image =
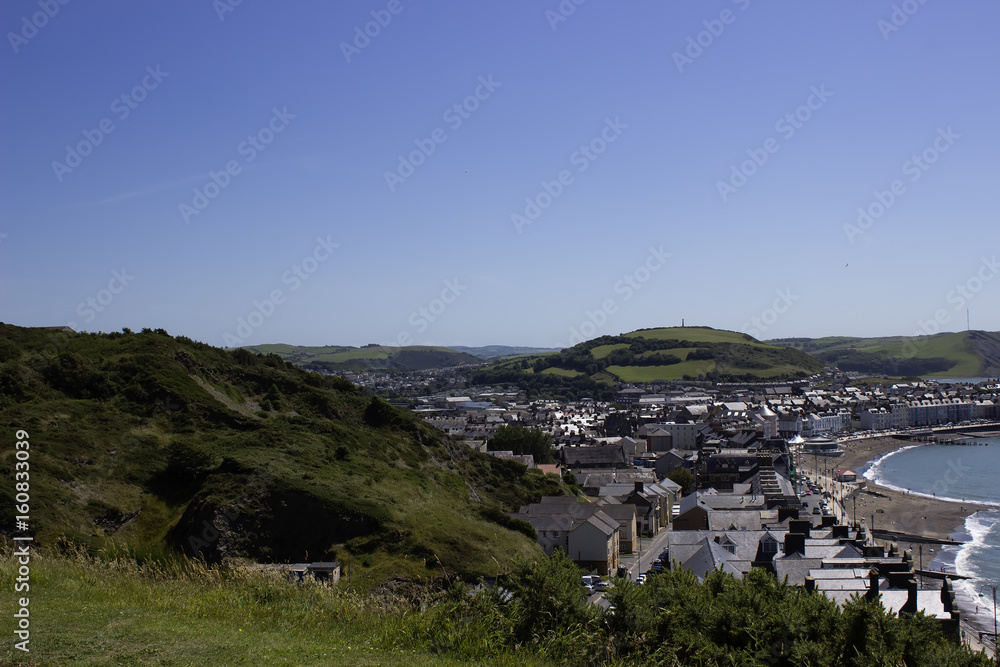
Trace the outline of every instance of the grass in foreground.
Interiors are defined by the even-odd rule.
[[[206,568],[195,562],[168,566],[141,565],[132,560],[97,561],[86,557],[45,556],[34,553],[31,565],[30,615],[31,623],[30,653],[24,654],[7,641],[0,654],[2,665],[351,665],[407,665],[413,667],[463,665],[540,665],[532,655],[494,654],[488,662],[466,661],[435,654],[434,649],[420,645],[421,627],[428,619],[401,596],[361,596],[317,583],[293,584],[281,576],[237,570]],[[13,591],[16,563],[8,549],[4,549],[0,580],[5,590]],[[455,646],[452,654],[480,653],[481,647]]]
[[[32,654],[21,664],[14,648],[5,648],[1,664],[174,665],[467,665],[667,666],[738,667],[814,665],[820,667],[903,665],[910,667],[990,667],[990,658],[948,641],[935,621],[920,614],[896,618],[877,602],[855,596],[841,607],[824,596],[782,583],[766,572],[755,569],[739,580],[717,571],[700,583],[690,570],[672,570],[653,576],[642,587],[620,579],[606,595],[616,612],[607,615],[585,601],[576,564],[558,550],[552,558],[515,559],[500,588],[486,587],[475,593],[463,585],[428,586],[396,581],[362,595],[310,582],[295,585],[282,577],[236,568],[208,568],[190,561],[162,560],[162,565],[122,558],[93,559],[80,554],[34,559],[31,585]],[[9,548],[1,550],[0,585],[13,586],[15,566]]]

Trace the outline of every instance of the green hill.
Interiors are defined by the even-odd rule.
[[[139,333],[77,334],[0,325],[0,419],[11,439],[18,428],[29,432],[31,531],[41,545],[80,544],[93,551],[117,540],[137,549],[197,552],[210,560],[236,555],[262,561],[338,559],[356,564],[373,581],[451,571],[467,577],[496,571],[495,558],[504,563],[517,554],[536,554],[537,545],[502,513],[544,495],[564,492],[558,479],[478,453],[452,441],[414,416],[366,394],[341,378],[308,373],[273,355],[257,355],[245,349],[222,350],[159,330]],[[0,493],[0,534],[10,536],[14,525],[14,485],[4,484]],[[1,453],[3,469],[14,470],[14,447]]]
[[[425,346],[413,346],[399,347],[372,345],[359,348],[346,346],[295,346],[283,344],[265,344],[245,348],[253,352],[264,354],[275,354],[297,366],[310,370],[333,372],[348,371],[387,370],[411,371],[450,367],[459,365],[481,363],[481,359],[471,354],[441,347]]]
[[[658,380],[700,380],[723,381],[772,380],[803,378],[822,369],[822,364],[801,351],[762,343],[745,334],[702,327],[673,327],[641,330],[618,336],[603,336],[551,354],[502,361],[474,375],[473,382],[485,384],[506,383],[515,384],[532,395],[547,395],[571,398],[590,397],[607,400],[613,399],[617,382],[648,382]]]
[[[1000,332],[966,331],[923,336],[904,336],[873,338],[841,337],[809,338],[792,338],[766,341],[771,344],[801,350],[830,366],[836,366],[842,370],[894,376],[959,377],[986,376],[1000,374]]]

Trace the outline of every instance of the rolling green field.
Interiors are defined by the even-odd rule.
[[[925,377],[969,377],[1000,373],[1000,334],[988,332],[972,331],[943,333],[932,336],[900,336],[873,338],[830,337],[811,339],[804,338],[782,339],[767,342],[780,346],[795,347],[829,364],[835,364],[843,369],[892,375],[917,375]]]
[[[592,356],[596,359],[602,359],[615,350],[628,348],[628,343],[619,343],[617,344],[602,345],[591,349]]]
[[[625,338],[645,338],[655,340],[677,340],[691,342],[722,343],[732,343],[767,346],[746,334],[725,330],[719,330],[706,327],[667,327],[665,328],[641,329],[624,335]]]
[[[607,370],[625,382],[651,382],[657,380],[679,380],[685,377],[696,377],[716,370],[716,362],[712,360],[684,362],[669,366],[609,366]]]

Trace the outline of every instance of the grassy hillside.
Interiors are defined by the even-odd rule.
[[[656,380],[773,380],[803,377],[821,370],[822,364],[801,351],[762,343],[745,334],[702,327],[675,327],[641,330],[618,336],[602,336],[556,353],[502,361],[474,376],[473,381],[479,383],[513,383],[532,394],[573,398],[590,397],[608,400],[614,397],[614,388],[617,382],[650,382]]]
[[[479,358],[471,354],[441,347],[421,346],[392,347],[375,345],[358,348],[346,346],[329,346],[315,347],[278,344],[266,344],[246,347],[252,352],[263,354],[276,354],[284,360],[306,369],[331,372],[375,370],[379,369],[409,371],[448,367],[481,362]]]
[[[237,555],[263,561],[334,558],[359,565],[358,573],[372,581],[453,572],[469,577],[496,571],[495,558],[502,562],[537,549],[532,539],[512,529],[502,512],[563,488],[555,478],[468,450],[409,414],[363,393],[342,379],[301,371],[274,355],[256,355],[245,349],[223,350],[160,331],[105,334],[61,334],[0,324],[0,422],[11,440],[17,428],[29,431],[31,448],[31,529],[40,544],[77,543],[95,551],[115,540],[143,549],[197,552],[211,560]],[[10,535],[13,526],[14,488],[5,483],[0,491],[0,534]],[[3,468],[13,470],[13,447],[0,451]]]
[[[909,337],[904,336],[872,338],[832,337],[814,339],[798,338],[767,341],[772,344],[801,350],[829,365],[845,370],[896,376],[959,377],[994,375],[1000,373],[1000,333],[971,331],[938,334],[933,336]]]

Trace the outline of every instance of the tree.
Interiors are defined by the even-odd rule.
[[[488,441],[487,445],[488,451],[511,451],[516,455],[524,455],[529,454],[533,456],[536,464],[541,463],[553,463],[555,459],[551,436],[539,430],[515,425],[505,425],[500,427]]]
[[[694,490],[696,481],[692,473],[685,468],[678,468],[667,474],[667,478],[681,486],[683,495],[688,495]]]
[[[514,563],[510,579],[510,590],[513,601],[508,611],[514,620],[513,632],[516,643],[542,642],[550,636],[564,633],[568,630],[586,625],[595,616],[594,607],[586,602],[581,585],[579,568],[560,548],[552,556],[535,561],[518,558]]]
[[[277,384],[272,384],[261,403],[261,407],[267,410],[281,410],[285,402],[284,397],[276,385]]]

